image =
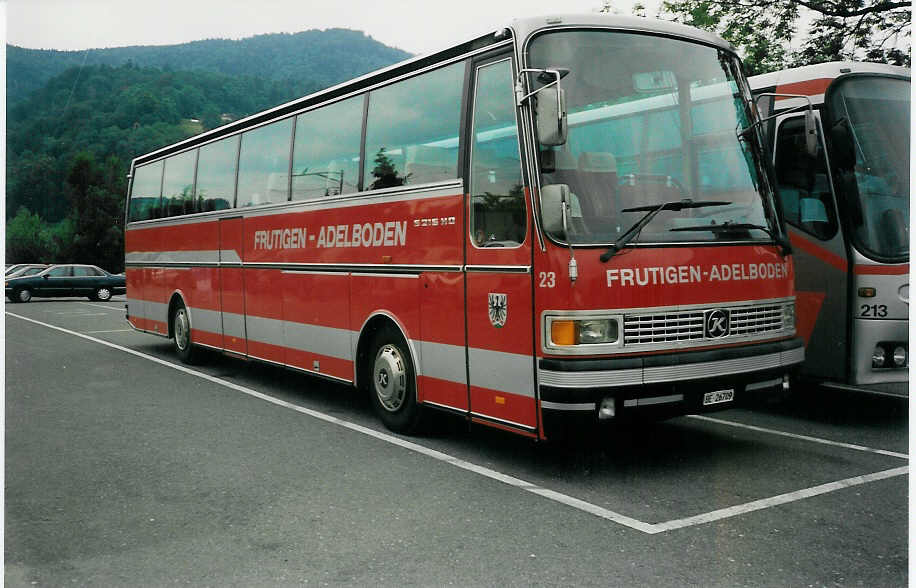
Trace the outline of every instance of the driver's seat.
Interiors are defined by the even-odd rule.
[[[610,152],[581,152],[578,161],[578,168],[581,186],[579,196],[591,216],[603,218],[616,216],[617,208],[617,186],[618,182],[616,160]]]

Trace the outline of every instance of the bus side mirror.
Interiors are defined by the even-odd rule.
[[[568,184],[550,184],[541,187],[541,208],[543,223],[543,227],[546,233],[565,238],[565,234],[563,218],[565,204],[570,200]]]
[[[818,139],[817,128],[813,110],[809,108],[805,112],[805,128],[806,150],[811,157],[815,157],[817,155],[818,145]]]
[[[559,80],[556,92],[548,90],[540,92],[536,98],[535,112],[536,116],[539,142],[543,146],[556,146],[565,144],[567,140],[567,116],[565,100],[565,90],[559,87]]]
[[[545,69],[524,69],[519,72],[516,79],[514,91],[517,105],[521,106],[528,98],[537,97],[533,107],[540,144],[544,146],[556,146],[565,144],[567,140],[567,117],[565,92],[561,87],[561,79],[570,73],[570,69],[563,67],[556,67]],[[537,74],[537,80],[544,85],[526,94],[525,90],[524,77],[528,73]]]

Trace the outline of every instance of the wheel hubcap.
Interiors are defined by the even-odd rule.
[[[31,298],[31,292],[28,290],[24,290],[20,292],[19,297],[20,301],[24,302],[28,302]]]
[[[403,357],[397,348],[389,344],[382,347],[379,351],[374,362],[373,375],[374,389],[382,407],[389,412],[395,412],[403,406],[407,392],[407,383],[406,364]]]
[[[98,298],[102,300],[108,300],[111,296],[110,291],[107,289],[103,288],[98,290]]]
[[[179,350],[184,351],[187,347],[189,343],[190,333],[189,325],[186,311],[182,308],[177,311],[174,320],[174,329],[175,343]]]

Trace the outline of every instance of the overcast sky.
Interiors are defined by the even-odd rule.
[[[23,47],[70,50],[118,46],[174,44],[209,38],[241,38],[263,33],[288,32],[339,27],[363,31],[380,42],[414,53],[426,53],[492,30],[516,17],[566,12],[593,12],[602,6],[602,0],[396,0],[361,1],[357,0],[126,0],[7,0],[7,43]],[[613,0],[614,9],[624,14],[630,14],[633,0]]]

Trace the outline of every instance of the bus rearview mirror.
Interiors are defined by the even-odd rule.
[[[546,233],[565,238],[565,233],[563,219],[564,204],[569,201],[569,187],[565,184],[550,184],[541,187],[541,202],[543,226]]]
[[[818,141],[817,129],[813,110],[809,109],[805,111],[805,128],[806,150],[808,154],[813,157],[817,155]]]
[[[538,130],[539,144],[546,146],[556,146],[565,144],[567,139],[567,117],[565,101],[565,90],[557,86],[556,92],[548,90],[540,92],[537,97],[535,110]]]

